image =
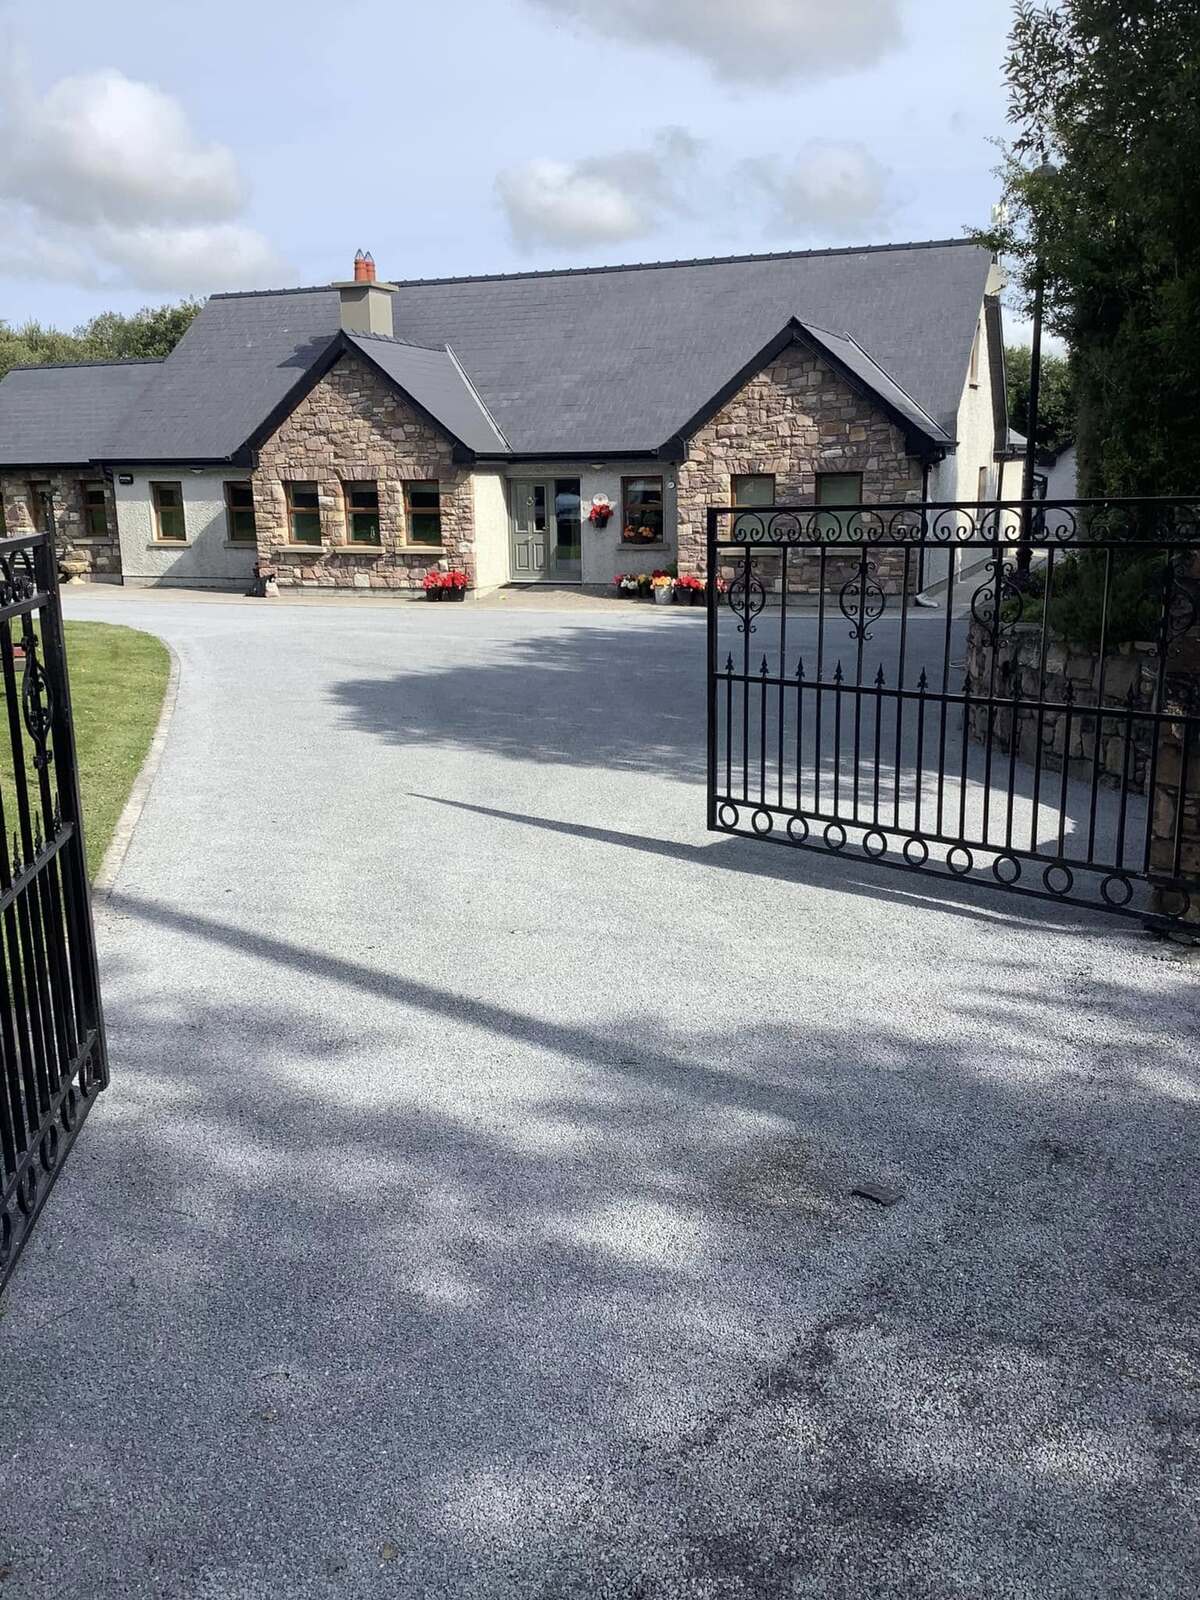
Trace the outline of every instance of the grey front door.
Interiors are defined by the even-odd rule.
[[[551,491],[549,483],[515,480],[512,484],[512,576],[514,580],[537,581],[546,577]]]

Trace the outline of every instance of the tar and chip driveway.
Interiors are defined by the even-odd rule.
[[[183,676],[165,757],[99,931],[114,1072],[7,1294],[2,1316],[1,1600],[248,1600],[345,1596],[692,1596],[1194,1596],[1199,1579],[1200,1293],[1196,967],[1122,923],[808,855],[704,833],[702,618],[635,608],[313,606],[70,593],[68,612],[158,630],[179,652]],[[861,1176],[903,1187],[907,1199],[886,1212],[847,1195]]]

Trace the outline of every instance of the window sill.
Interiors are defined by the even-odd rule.
[[[664,541],[652,542],[634,541],[622,541],[618,548],[622,550],[641,550],[660,551],[671,547]]]
[[[156,540],[148,543],[146,548],[154,550],[173,549],[178,550],[188,548],[191,542],[187,540]]]
[[[288,544],[284,545],[271,547],[266,553],[268,557],[275,554],[301,554],[319,558],[328,552],[329,547],[321,544]]]
[[[223,542],[223,547],[230,550],[235,550],[253,552],[257,552],[257,545],[256,541],[241,540],[227,540]]]

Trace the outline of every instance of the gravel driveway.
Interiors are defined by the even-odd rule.
[[[1120,922],[704,833],[702,618],[633,608],[366,607],[70,593],[69,615],[129,622],[167,637],[182,660],[181,692],[163,763],[99,930],[114,1072],[6,1295],[0,1322],[0,1600],[286,1600],[353,1596],[706,1597],[1194,1596],[1200,1564],[1200,1294],[1196,965]],[[860,1178],[905,1191],[889,1210],[849,1196]]]

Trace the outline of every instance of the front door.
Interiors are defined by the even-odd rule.
[[[547,577],[547,554],[551,489],[548,483],[517,480],[512,483],[512,580],[517,581],[538,581]]]
[[[581,578],[581,508],[580,481],[577,477],[544,481],[514,480],[511,487],[512,521],[512,581],[540,581],[579,582]]]

